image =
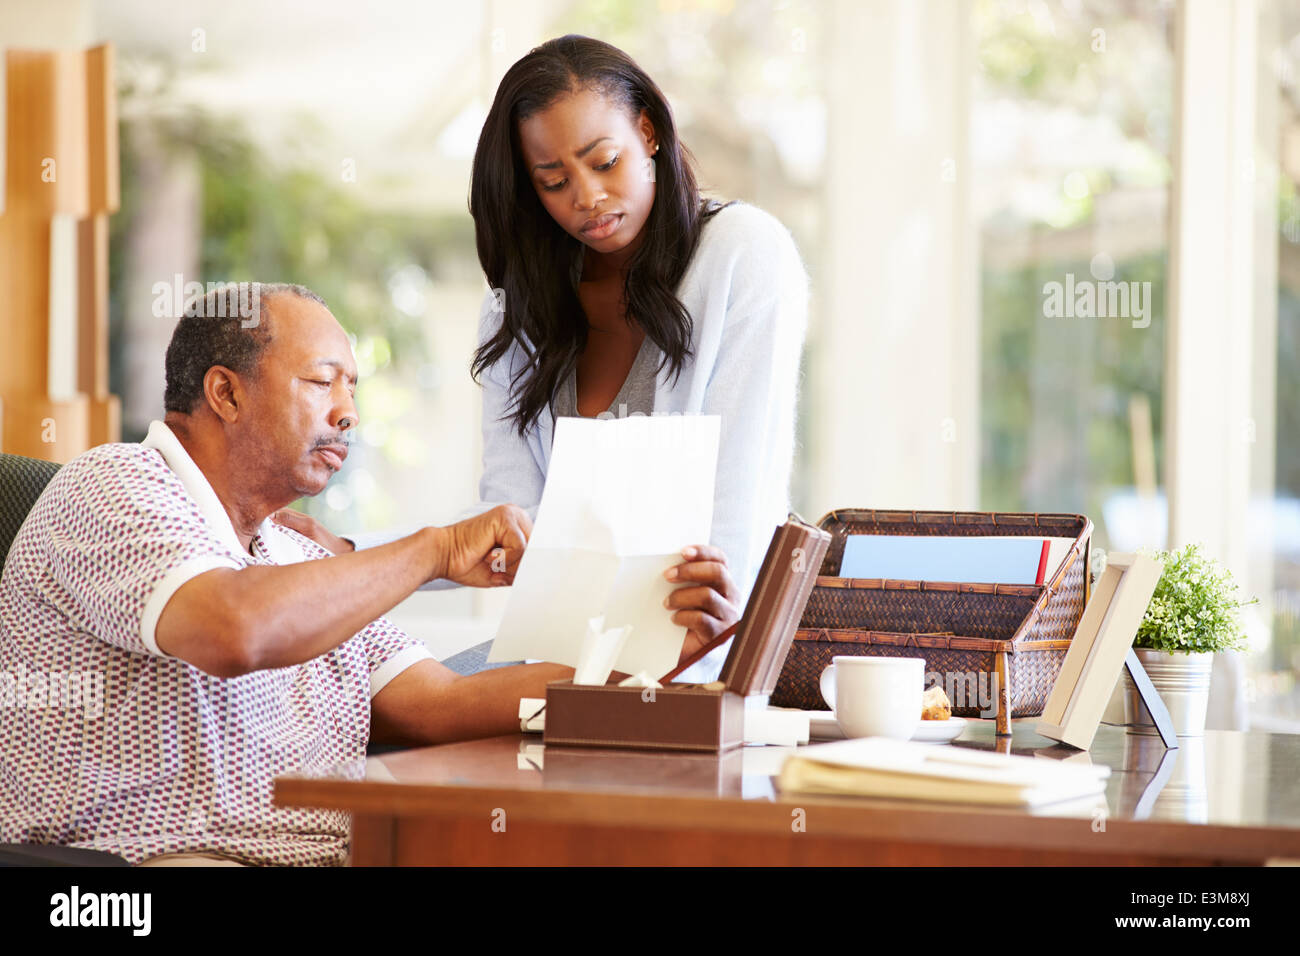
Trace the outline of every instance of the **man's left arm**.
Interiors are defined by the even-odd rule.
[[[573,668],[549,663],[530,664],[491,669],[467,676],[458,674],[435,660],[425,659],[412,664],[391,680],[371,700],[371,741],[378,743],[425,745],[517,733],[521,728],[517,709],[522,697],[545,698],[547,682],[572,678]]]

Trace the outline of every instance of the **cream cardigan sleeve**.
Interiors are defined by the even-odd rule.
[[[789,231],[773,217],[753,207],[746,207],[728,226],[728,234],[717,238],[729,252],[710,278],[726,283],[725,318],[699,412],[723,417],[716,477],[712,542],[727,553],[732,572],[743,595],[747,596],[777,524],[784,522],[789,510],[789,482],[795,452],[795,427],[800,361],[808,314],[808,277]]]

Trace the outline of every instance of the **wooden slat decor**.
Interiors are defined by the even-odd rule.
[[[819,691],[819,677],[835,656],[924,657],[927,672],[963,675],[964,686],[992,688],[992,675],[997,675],[998,733],[1010,733],[1010,717],[1035,716],[1042,712],[1091,590],[1089,578],[1091,521],[1083,515],[979,512],[924,512],[843,509],[829,513],[818,523],[833,539],[771,701],[774,705],[816,710],[828,708]],[[847,536],[856,534],[998,536],[1011,535],[1073,539],[1073,544],[1050,579],[1043,586],[838,578]],[[973,701],[953,701],[956,716],[990,716]]]
[[[6,115],[3,212],[0,216],[0,286],[6,290],[5,348],[0,350],[0,451],[65,463],[92,445],[120,439],[119,401],[108,392],[108,216],[119,207],[119,157],[112,46],[105,45],[84,51],[6,50]],[[51,335],[66,326],[51,317],[51,223],[56,214],[76,218],[76,268],[69,270],[70,293],[76,302],[76,354],[51,354],[51,341],[73,341],[73,332]],[[73,394],[51,394],[50,361],[75,366]]]

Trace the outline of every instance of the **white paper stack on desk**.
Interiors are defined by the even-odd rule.
[[[878,738],[862,738],[809,746],[786,758],[778,781],[782,792],[902,798],[930,801],[1029,807],[1102,794],[1109,768],[953,747],[935,748],[922,744]]]

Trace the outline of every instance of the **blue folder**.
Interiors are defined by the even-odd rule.
[[[880,535],[851,535],[846,539],[840,577],[855,578],[1018,584],[1032,585],[1036,583],[1044,542],[1042,538],[996,538],[940,536]]]

